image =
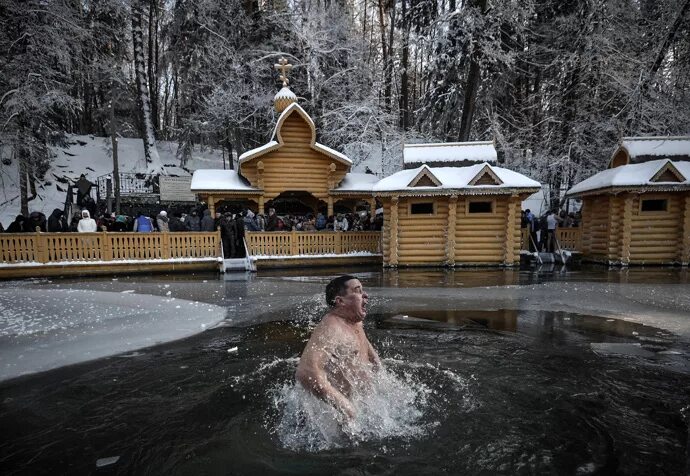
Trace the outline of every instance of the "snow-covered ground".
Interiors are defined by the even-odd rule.
[[[68,185],[65,181],[75,182],[83,172],[90,181],[95,183],[99,176],[109,174],[113,172],[111,138],[88,136],[69,136],[69,145],[65,147],[52,147],[55,156],[44,180],[37,184],[37,197],[29,203],[29,211],[41,211],[47,216],[56,208],[63,209]],[[184,170],[179,167],[179,160],[176,156],[178,143],[159,141],[156,146],[167,174],[175,176],[189,176],[195,169],[223,169],[222,151],[206,148],[196,147]],[[17,161],[13,159],[9,165],[0,162],[0,222],[6,228],[20,212],[19,187],[19,179]],[[118,159],[120,173],[145,173],[147,168],[145,163],[143,143],[141,139],[119,138],[118,143]],[[7,146],[0,149],[3,160],[11,157],[11,151]]]

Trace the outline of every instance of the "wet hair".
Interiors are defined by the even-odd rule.
[[[338,296],[342,296],[345,294],[347,287],[346,283],[353,279],[358,279],[354,276],[348,275],[344,275],[336,278],[330,281],[326,287],[326,301],[329,306],[335,306],[335,298]]]

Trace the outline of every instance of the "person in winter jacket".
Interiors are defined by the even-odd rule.
[[[16,216],[15,220],[9,225],[6,231],[8,233],[17,233],[24,232],[24,225],[27,219],[21,214]]]
[[[24,224],[26,232],[36,232],[37,230],[41,232],[46,232],[46,218],[44,214],[40,212],[35,211],[30,213],[29,217]]]
[[[265,231],[278,231],[278,217],[274,208],[270,208],[269,211],[269,215],[266,221]]]
[[[64,212],[56,207],[48,219],[47,226],[47,232],[64,232],[68,231],[68,227],[65,219],[64,218]]]
[[[97,228],[96,221],[92,219],[88,210],[82,210],[82,217],[78,224],[77,229],[78,232],[96,232]]]
[[[112,225],[112,231],[115,232],[124,232],[128,231],[127,228],[127,222],[126,217],[122,215],[118,215],[115,220],[115,221]]]
[[[214,220],[211,216],[211,213],[209,209],[203,211],[203,216],[200,223],[200,231],[209,232],[214,231]]]
[[[201,231],[200,225],[201,227],[200,220],[198,214],[195,209],[186,219],[185,222],[187,225],[190,231],[196,232]]]
[[[326,218],[322,213],[318,213],[317,216],[315,224],[316,230],[320,231],[325,229],[326,227]]]
[[[153,225],[151,219],[145,215],[141,212],[137,212],[137,217],[134,222],[133,231],[138,232],[153,232]]]
[[[170,231],[169,226],[169,219],[166,211],[162,211],[157,215],[156,220],[156,222],[158,230],[158,231],[163,232],[168,232]]]
[[[181,215],[178,211],[178,213],[174,213],[172,217],[167,224],[170,232],[178,232],[189,231],[187,226],[185,224],[181,219]]]

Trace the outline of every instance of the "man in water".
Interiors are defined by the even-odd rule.
[[[368,296],[358,279],[347,274],[332,280],[326,287],[326,301],[331,308],[314,330],[301,357],[296,373],[296,379],[304,388],[323,400],[329,403],[343,414],[347,420],[352,420],[356,413],[350,399],[355,390],[366,389],[372,378],[372,374],[382,366],[379,357],[364,333],[363,322],[367,313]]]

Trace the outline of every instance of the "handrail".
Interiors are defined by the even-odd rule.
[[[250,255],[255,256],[259,255],[268,256],[322,255],[327,254],[346,254],[360,252],[376,254],[380,253],[380,231],[332,232],[325,231],[313,232],[304,232],[293,231],[289,232],[245,232]]]
[[[0,263],[20,263],[33,262],[44,263],[109,261],[208,258],[221,256],[221,248],[220,231],[214,232],[180,232],[168,233],[106,232],[82,233],[22,233],[0,234]]]

